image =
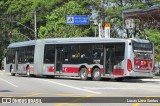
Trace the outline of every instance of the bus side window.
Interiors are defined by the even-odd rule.
[[[44,57],[44,63],[54,63],[55,57],[55,49],[53,45],[47,45],[45,46]]]
[[[95,59],[101,59],[103,56],[103,46],[101,45],[93,45],[93,49],[92,58]]]
[[[69,58],[70,54],[71,49],[70,51],[70,45],[66,45],[68,46],[64,46],[63,51],[63,63],[67,63],[65,64],[69,63],[70,57]]]
[[[79,45],[71,45],[70,48],[70,57],[71,55],[69,63],[70,62],[72,64],[78,64],[80,61],[80,54]]]
[[[124,53],[125,49],[125,45],[123,44],[118,44],[120,45],[116,45],[115,50],[115,56],[116,62],[115,60],[116,63],[114,64],[117,64],[124,60],[124,57],[125,53],[124,55],[125,51]]]
[[[73,46],[71,46],[71,52],[72,50],[71,57],[74,58],[79,58],[80,57],[79,46],[77,45]]]

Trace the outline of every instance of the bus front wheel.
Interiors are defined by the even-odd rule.
[[[80,72],[79,76],[80,75],[81,80],[87,80],[88,78],[88,70],[85,68],[81,68]]]
[[[100,69],[99,68],[95,68],[93,71],[92,76],[92,80],[96,81],[100,81],[101,80],[101,76]]]

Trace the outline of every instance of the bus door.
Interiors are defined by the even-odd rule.
[[[56,47],[55,58],[55,73],[62,73],[62,70],[63,66],[62,68],[63,55],[63,48],[61,47]]]
[[[15,55],[15,64],[14,71],[17,72],[18,70],[18,50],[16,50]]]
[[[105,46],[104,49],[104,74],[112,74],[113,70],[113,68],[114,62],[113,64],[114,60],[114,46]]]

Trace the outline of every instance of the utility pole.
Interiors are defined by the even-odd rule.
[[[36,14],[36,9],[35,7],[34,16],[34,28],[35,40],[37,40],[37,20],[36,17],[37,19]]]
[[[101,0],[101,20],[103,29],[104,29],[105,21],[105,17],[104,4],[104,0]]]
[[[104,0],[101,0],[100,11],[100,18],[99,31],[99,37],[103,37],[101,38],[105,37],[105,17],[104,4]]]

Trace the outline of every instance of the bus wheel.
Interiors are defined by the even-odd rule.
[[[125,79],[122,77],[120,78],[116,78],[114,79],[118,82],[121,82]]]
[[[29,68],[27,68],[26,73],[27,77],[31,77],[30,71]]]
[[[10,69],[11,76],[15,76],[15,73],[12,72],[14,71],[13,68]]]
[[[92,78],[92,80],[96,81],[100,81],[101,80],[101,76],[100,69],[99,68],[95,68],[93,71]]]
[[[81,80],[87,80],[88,78],[88,70],[85,68],[81,68],[80,72],[79,76],[80,75]]]

